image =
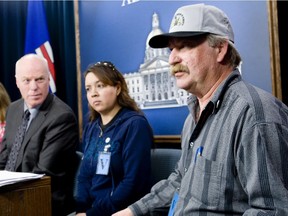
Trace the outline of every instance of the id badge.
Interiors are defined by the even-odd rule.
[[[99,152],[98,159],[97,167],[96,172],[96,174],[105,175],[107,175],[109,171],[110,162],[111,158],[111,152]]]
[[[168,216],[173,216],[174,215],[174,211],[178,200],[178,196],[179,197],[177,192],[175,192],[173,199],[171,203],[171,205],[169,211]]]

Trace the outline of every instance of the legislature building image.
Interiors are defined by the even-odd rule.
[[[177,88],[175,78],[170,75],[170,66],[168,62],[169,54],[170,52],[168,48],[154,49],[150,47],[148,43],[151,37],[163,33],[159,26],[159,20],[158,15],[154,12],[152,19],[152,30],[149,34],[146,41],[146,46],[144,63],[140,65],[138,72],[124,74],[124,77],[127,83],[131,97],[137,102],[138,106],[142,109],[160,108],[169,107],[173,107],[182,106],[186,105],[186,99],[189,94],[184,90]]]

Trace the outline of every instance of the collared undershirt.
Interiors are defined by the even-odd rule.
[[[39,109],[41,105],[39,105],[34,108],[29,109],[30,115],[29,121],[27,127],[26,131],[27,131],[33,119],[35,118],[39,111]],[[28,109],[27,105],[24,103],[24,112]]]

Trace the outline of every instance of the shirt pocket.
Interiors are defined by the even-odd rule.
[[[192,199],[195,199],[198,203],[203,204],[210,207],[217,207],[219,204],[220,199],[221,183],[223,168],[223,164],[218,162],[209,160],[202,156],[198,156],[196,161],[194,165],[194,171],[192,187],[191,189]]]

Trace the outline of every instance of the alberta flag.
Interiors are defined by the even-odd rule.
[[[26,30],[25,49],[25,54],[31,53],[35,53],[42,56],[47,60],[50,72],[50,90],[52,93],[56,93],[55,76],[54,61],[48,30],[43,2],[42,0],[28,0],[28,5]]]

